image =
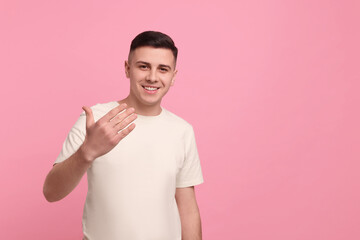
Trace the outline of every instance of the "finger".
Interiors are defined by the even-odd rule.
[[[136,126],[135,123],[130,124],[127,128],[126,128],[122,130],[117,134],[116,134],[115,138],[117,142],[118,142],[128,135],[135,127]]]
[[[108,122],[115,116],[119,113],[126,109],[127,105],[126,103],[124,103],[120,104],[120,105],[116,107],[111,110],[100,119],[99,118],[99,122]]]
[[[131,123],[137,118],[137,115],[134,113],[132,114],[124,119],[124,120],[120,122],[114,126],[116,133],[123,129]]]
[[[85,111],[86,115],[86,127],[87,129],[94,124],[94,120],[93,115],[91,108],[87,107],[88,106],[84,106],[81,108]]]
[[[131,107],[132,108],[129,108],[119,114],[112,119],[111,120],[110,122],[113,127],[116,125],[120,123],[126,118],[135,112],[135,109]]]

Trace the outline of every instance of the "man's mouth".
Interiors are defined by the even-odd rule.
[[[150,91],[154,91],[159,89],[159,87],[154,87],[146,86],[142,86],[143,88]]]
[[[151,94],[155,94],[160,87],[148,86],[142,86],[144,89],[146,93]]]

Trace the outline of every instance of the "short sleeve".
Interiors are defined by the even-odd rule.
[[[199,157],[196,143],[195,136],[192,125],[185,135],[185,155],[184,153],[185,158],[183,164],[176,177],[176,188],[180,188],[192,186],[200,184],[204,182],[201,167],[200,161]]]
[[[65,140],[63,143],[62,149],[61,149],[60,153],[54,163],[54,164],[59,163],[65,160],[75,153],[77,151],[84,141],[86,133],[86,116],[84,110],[80,115],[80,116],[72,127]]]

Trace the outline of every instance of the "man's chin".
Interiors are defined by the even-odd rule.
[[[147,101],[142,101],[143,104],[149,107],[154,107],[160,105],[161,101],[155,101],[157,102],[153,101],[155,102]]]

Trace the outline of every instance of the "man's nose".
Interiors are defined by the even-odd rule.
[[[149,71],[149,72],[146,78],[147,81],[153,82],[157,81],[157,77],[156,70],[153,70]]]

